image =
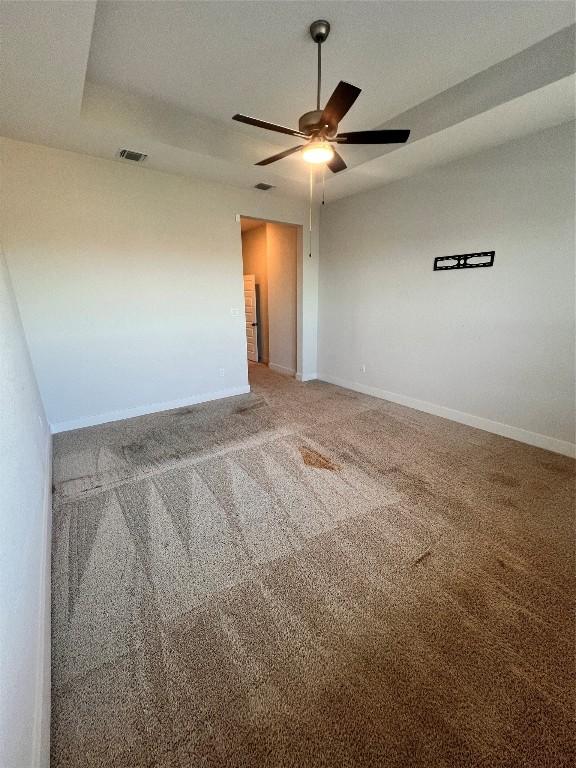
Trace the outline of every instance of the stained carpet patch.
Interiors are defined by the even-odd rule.
[[[337,471],[340,467],[318,452],[301,446],[299,450],[305,464],[318,469],[323,469],[331,471]]]

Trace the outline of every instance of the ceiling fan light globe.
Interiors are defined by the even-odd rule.
[[[312,164],[320,164],[328,162],[334,158],[334,151],[328,142],[319,141],[321,142],[312,142],[303,149],[302,156],[305,161]]]

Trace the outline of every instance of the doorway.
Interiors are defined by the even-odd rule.
[[[294,376],[297,368],[297,271],[300,228],[296,225],[273,222],[241,216],[242,250],[246,328],[246,345],[248,361],[268,366],[279,373]]]

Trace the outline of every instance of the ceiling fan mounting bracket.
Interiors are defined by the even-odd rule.
[[[313,22],[310,26],[310,34],[312,38],[315,43],[324,43],[328,37],[330,32],[330,24],[328,21],[320,19]]]

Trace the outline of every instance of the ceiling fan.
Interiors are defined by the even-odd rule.
[[[264,159],[255,165],[263,166],[275,162],[299,151],[306,162],[317,164],[326,163],[332,172],[337,173],[348,167],[340,155],[331,144],[380,144],[405,143],[408,139],[410,131],[401,129],[395,130],[374,130],[338,133],[339,123],[349,110],[362,90],[344,81],[340,81],[323,109],[320,109],[321,77],[321,47],[328,37],[331,25],[325,20],[317,20],[310,25],[310,33],[313,40],[318,46],[318,72],[316,109],[305,113],[299,118],[299,129],[296,130],[240,114],[233,115],[234,120],[258,127],[308,140],[306,144],[301,144]]]

